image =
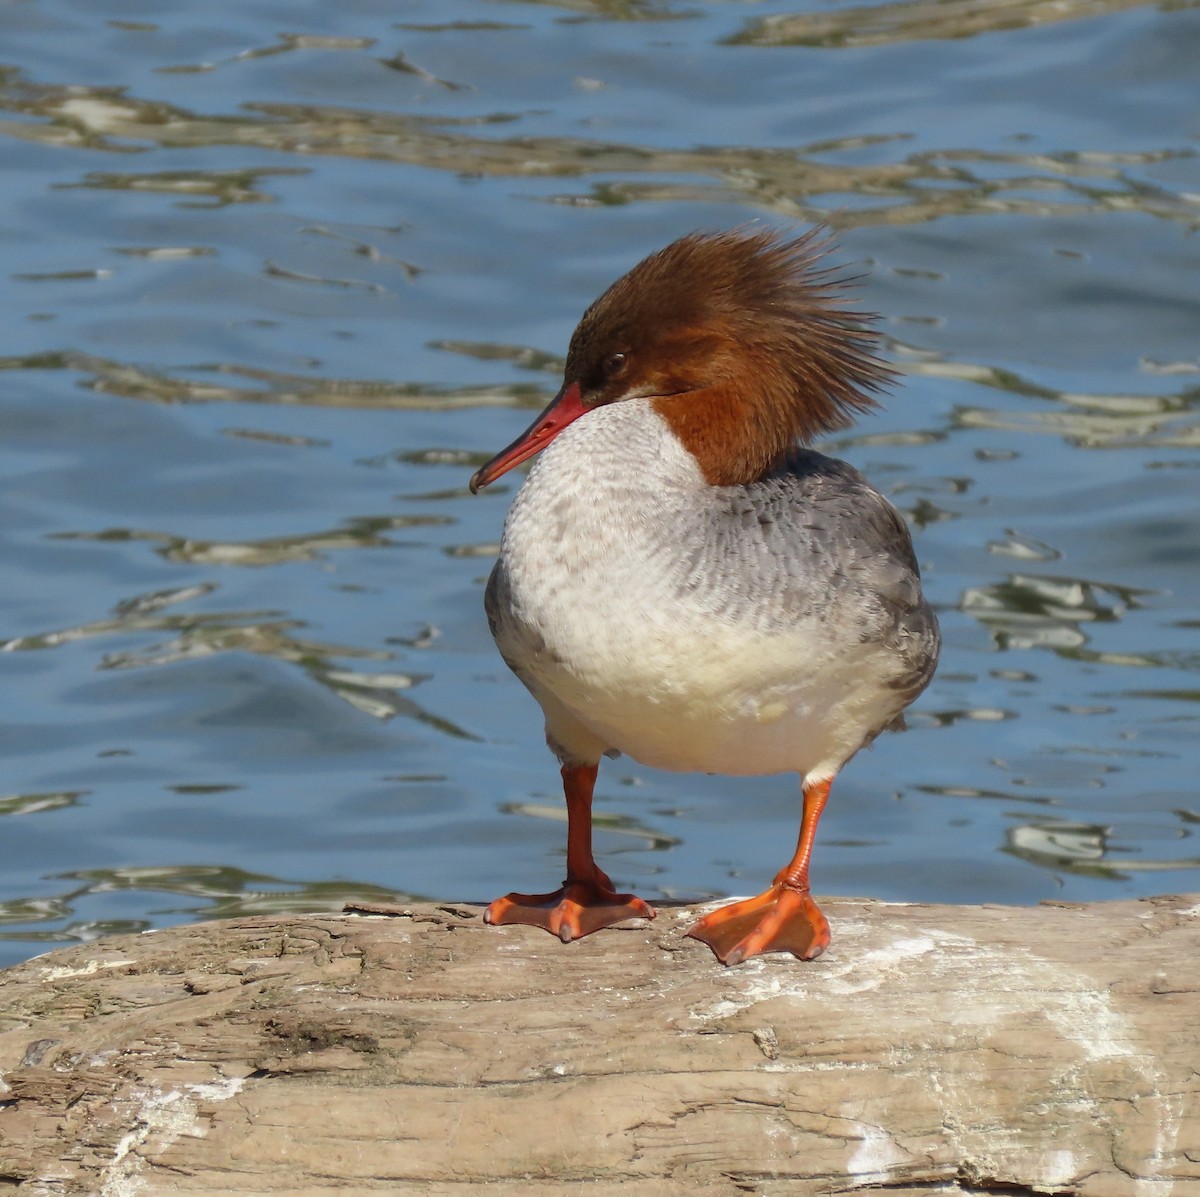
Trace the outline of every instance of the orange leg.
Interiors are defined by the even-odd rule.
[[[803,786],[803,815],[797,848],[791,863],[775,877],[771,888],[756,897],[722,907],[700,918],[689,928],[687,935],[707,944],[723,964],[737,964],[757,954],[774,951],[789,952],[803,960],[816,959],[831,942],[828,922],[811,896],[809,885],[809,865],[819,819],[827,801],[832,781],[828,780]]]
[[[631,917],[655,918],[655,910],[635,895],[616,893],[609,878],[595,863],[592,846],[592,797],[599,766],[564,766],[562,772],[568,819],[567,852],[567,876],[560,890],[544,894],[511,893],[492,902],[484,913],[485,922],[492,924],[524,924],[543,928],[556,935],[565,943]]]

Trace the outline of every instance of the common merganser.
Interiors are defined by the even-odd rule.
[[[728,965],[774,950],[813,960],[830,942],[829,924],[810,894],[809,865],[817,825],[836,774],[884,729],[903,726],[902,712],[929,683],[941,643],[935,614],[924,599],[909,530],[893,506],[851,466],[801,446],[871,407],[894,374],[876,355],[875,316],[845,307],[845,282],[823,264],[828,245],[817,229],[797,237],[743,229],[686,235],[635,266],[590,306],[571,338],[562,390],[528,430],[473,475],[472,493],[540,452],[510,509],[484,601],[491,630],[504,660],[543,708],[548,744],[561,763],[568,818],[566,880],[551,894],[509,894],[490,903],[486,922],[542,926],[566,942],[631,917],[655,917],[646,901],[616,890],[594,861],[591,840],[592,794],[601,757],[623,753],[650,767],[738,775],[794,772],[801,777],[804,809],[796,854],[762,895],[714,909],[687,930]]]

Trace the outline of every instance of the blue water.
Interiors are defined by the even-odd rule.
[[[1200,620],[1195,608],[1200,478],[1200,9],[1091,3],[1011,9],[928,5],[516,2],[168,5],[107,0],[0,0],[0,521],[5,575],[0,617],[0,964],[66,941],[220,914],[335,907],[348,896],[470,900],[556,884],[562,874],[562,804],[536,707],[496,656],[481,611],[482,588],[517,476],[472,499],[466,478],[552,395],[569,332],[590,299],[647,252],[696,227],[831,221],[906,378],[884,412],[823,445],[864,470],[907,513],[946,638],[940,673],[898,734],[855,759],[836,785],[814,859],[817,892],[945,902],[1084,900],[1200,888],[1196,770]],[[783,863],[799,819],[796,781],[659,774],[623,759],[603,766],[597,801],[601,863],[649,900],[754,891]]]

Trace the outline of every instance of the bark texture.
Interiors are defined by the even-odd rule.
[[[812,965],[773,955],[727,970],[682,932],[695,912],[682,908],[566,946],[533,928],[486,928],[476,907],[414,906],[400,917],[326,916],[245,919],[175,928],[61,950],[0,974],[0,1192],[45,1195],[410,1193],[446,1197],[478,1190],[547,1197],[576,1193],[646,1197],[761,1194],[1044,1192],[1109,1197],[1200,1193],[1200,897],[1075,906],[957,908],[828,901],[834,946]]]

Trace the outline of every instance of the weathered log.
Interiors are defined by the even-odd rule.
[[[0,1191],[60,1195],[401,1193],[449,1197],[475,1187],[540,1197],[585,1191],[600,1195],[821,1194],[880,1187],[899,1194],[993,1190],[1116,1195],[1200,1193],[1200,899],[1172,897],[1078,907],[962,908],[828,901],[834,947],[812,965],[773,955],[727,970],[681,932],[695,911],[665,908],[657,918],[566,945],[533,928],[485,928],[477,908],[415,906],[402,918],[331,916],[240,919],[117,938],[55,952],[0,974]]]

